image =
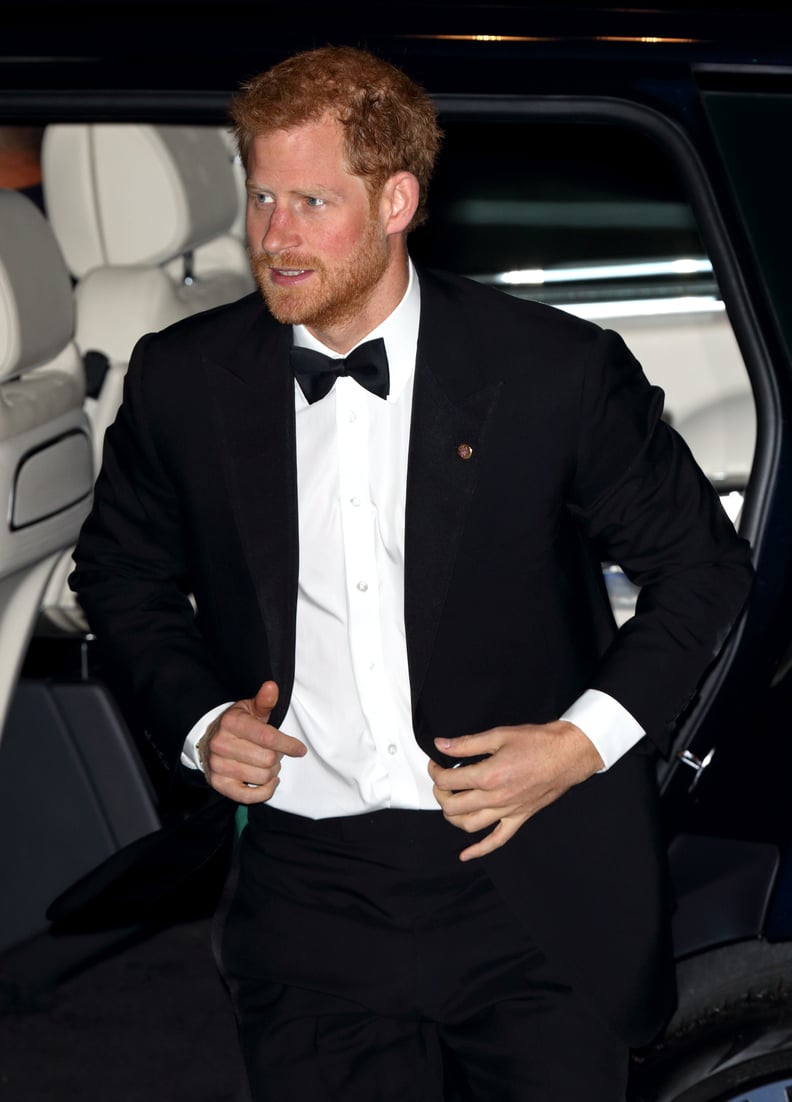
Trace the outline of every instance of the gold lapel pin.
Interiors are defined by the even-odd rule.
[[[456,447],[456,452],[459,457],[464,460],[468,460],[472,457],[473,449],[471,445],[466,443],[461,443]]]

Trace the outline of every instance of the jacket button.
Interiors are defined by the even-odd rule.
[[[457,446],[456,451],[457,455],[463,460],[467,460],[471,458],[473,453],[473,448],[468,443],[462,443]]]

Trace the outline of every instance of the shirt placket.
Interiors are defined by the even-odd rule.
[[[396,710],[385,664],[380,603],[380,582],[377,564],[376,507],[372,499],[369,454],[369,403],[376,400],[352,380],[341,378],[336,385],[336,407],[341,507],[350,642],[353,668],[362,709],[373,738],[381,764],[387,772],[390,782],[415,787],[406,758],[395,732],[393,719]]]

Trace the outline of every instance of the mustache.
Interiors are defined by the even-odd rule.
[[[271,254],[261,251],[255,252],[249,250],[250,263],[258,270],[283,269],[289,270],[306,269],[316,270],[321,269],[322,265],[318,258],[307,256],[301,256],[295,253],[284,252],[279,254]]]

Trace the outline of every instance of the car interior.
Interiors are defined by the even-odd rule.
[[[163,795],[150,780],[145,745],[132,714],[103,681],[88,627],[67,585],[71,549],[87,509],[103,436],[120,403],[124,376],[137,337],[254,290],[244,247],[244,175],[227,132],[218,127],[96,123],[55,123],[44,129],[41,159],[46,220],[30,200],[11,190],[0,190],[0,396],[0,478],[9,508],[0,536],[0,722],[5,718],[0,745],[0,830],[26,822],[25,861],[9,846],[0,856],[0,885],[13,885],[14,904],[0,914],[0,953],[14,951],[23,962],[26,948],[47,935],[46,906],[58,893],[129,841],[154,830],[163,820]],[[685,438],[737,525],[756,447],[756,415],[749,380],[687,192],[669,154],[644,135],[618,125],[508,118],[498,121],[450,113],[427,226],[416,231],[412,249],[415,260],[471,276],[511,294],[537,298],[621,332],[652,380],[667,392],[666,416]],[[616,619],[623,622],[634,610],[635,589],[615,564],[602,564]],[[48,964],[50,972],[67,972],[79,952],[63,942]]]

